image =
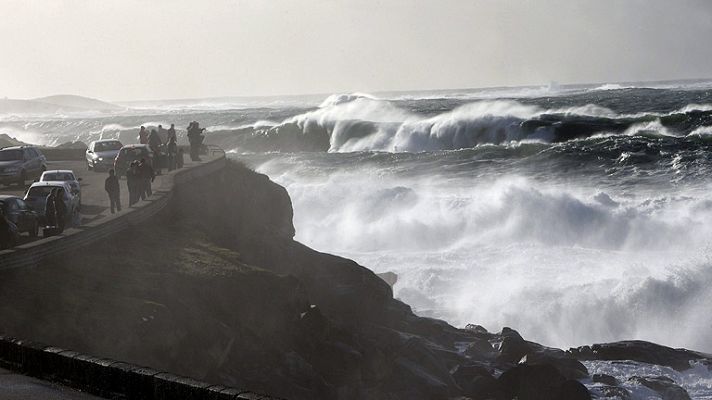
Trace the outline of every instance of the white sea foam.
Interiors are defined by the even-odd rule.
[[[400,275],[394,293],[421,314],[445,319],[458,326],[476,322],[494,331],[512,325],[529,339],[560,347],[633,338],[708,351],[712,350],[711,316],[706,309],[712,300],[712,272],[708,249],[712,241],[712,199],[707,188],[666,193],[655,190],[636,189],[635,194],[615,189],[603,191],[592,185],[534,181],[517,175],[493,175],[489,173],[450,174],[426,163],[413,170],[353,163],[340,167],[279,158],[258,168],[286,187],[293,199],[297,239],[317,249],[353,258],[376,272],[393,271]]]

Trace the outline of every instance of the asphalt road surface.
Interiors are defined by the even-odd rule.
[[[92,400],[100,398],[53,383],[22,375],[0,368],[0,398],[4,400]]]
[[[52,161],[47,163],[48,170],[61,169],[72,170],[78,178],[82,179],[80,183],[82,196],[81,219],[81,225],[110,215],[109,203],[108,196],[104,189],[104,181],[108,176],[108,172],[104,171],[98,172],[87,170],[86,161]],[[4,186],[0,186],[0,194],[5,195],[14,195],[23,197],[30,185],[29,181],[24,188],[17,185]],[[120,179],[120,189],[122,210],[126,210],[128,203],[128,191],[125,177]],[[23,233],[20,238],[18,245],[24,244],[33,240],[29,237],[27,233]],[[184,166],[185,169],[198,164],[201,162],[192,162],[186,155]],[[163,177],[159,175],[154,182],[153,186],[157,187]],[[212,159],[211,157],[203,156],[203,163]],[[163,174],[168,173],[164,168]],[[42,232],[38,238],[42,239]]]

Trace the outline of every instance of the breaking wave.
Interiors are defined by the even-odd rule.
[[[512,100],[491,100],[468,103],[447,111],[429,115],[402,107],[398,103],[363,94],[329,96],[317,109],[291,117],[278,124],[254,124],[235,129],[217,130],[218,140],[223,140],[238,151],[318,151],[341,152],[372,151],[399,152],[422,152],[471,148],[485,144],[500,144],[515,141],[561,142],[604,135],[644,135],[682,137],[704,127],[712,126],[712,104],[691,104],[666,113],[650,112],[619,114],[608,108],[593,104],[546,109],[534,104],[528,104]]]

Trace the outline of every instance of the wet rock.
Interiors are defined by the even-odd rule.
[[[505,326],[500,333],[501,341],[499,348],[499,353],[498,360],[502,362],[515,363],[519,362],[525,355],[531,351],[529,344],[524,340],[518,332]]]
[[[465,355],[471,358],[479,360],[485,359],[489,359],[494,358],[497,354],[496,350],[491,345],[488,340],[479,338],[473,338],[473,340],[468,346],[465,351]]]
[[[690,368],[690,361],[699,360],[707,364],[712,363],[712,355],[692,351],[684,349],[676,349],[644,341],[621,341],[612,343],[600,344],[595,344],[591,346],[584,346],[570,349],[569,353],[579,360],[629,360],[665,366],[668,366],[678,371],[683,371]]]
[[[621,387],[609,386],[603,386],[596,389],[601,397],[608,398],[615,398],[619,400],[631,400],[632,396],[630,392],[626,389]]]
[[[662,396],[662,400],[690,400],[691,398],[686,390],[675,383],[672,379],[663,376],[653,377],[645,377],[633,376],[628,380],[644,386],[658,393]]]
[[[582,384],[578,381],[574,380],[566,380],[560,387],[558,393],[557,400],[591,400],[591,396],[587,388]]]
[[[471,365],[460,365],[454,368],[451,372],[453,378],[463,391],[463,394],[474,400],[485,399],[505,399],[504,390],[498,380],[494,378],[488,369],[478,364]]]
[[[594,374],[592,377],[593,382],[607,384],[605,385],[614,386],[618,386],[618,382],[616,378],[610,375],[604,374]]]
[[[487,334],[489,333],[486,328],[480,325],[474,324],[466,324],[465,329],[476,334]]]

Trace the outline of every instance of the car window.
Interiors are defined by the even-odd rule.
[[[71,181],[75,180],[75,177],[70,173],[45,173],[44,175],[43,173],[42,181]]]
[[[25,202],[21,199],[16,199],[16,202],[20,210],[25,210],[29,208]]]
[[[110,142],[103,142],[95,143],[94,150],[94,151],[99,152],[117,150],[121,149],[122,145],[120,142],[116,141],[112,141]]]
[[[30,197],[45,197],[56,187],[48,186],[37,186],[29,189],[27,196]]]
[[[23,154],[22,150],[12,149],[14,150],[0,150],[0,161],[11,161],[22,160]]]

